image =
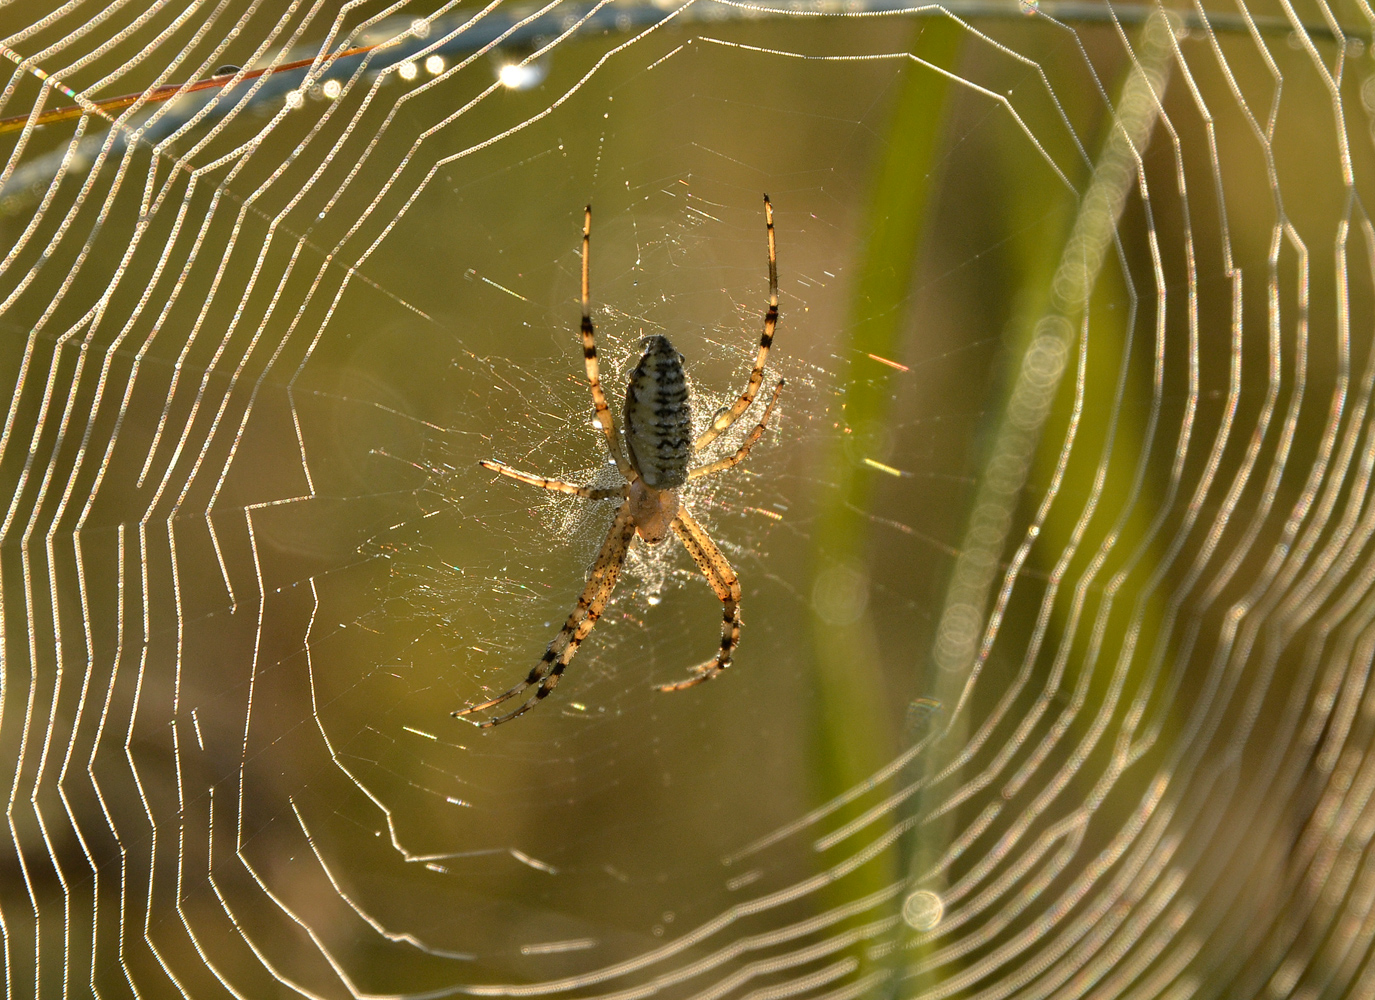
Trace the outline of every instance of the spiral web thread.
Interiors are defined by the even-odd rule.
[[[223,3],[66,5],[34,21],[1,7],[7,61],[0,285],[9,402],[0,436],[0,639],[8,843],[0,918],[6,996],[337,996],[1146,997],[1375,994],[1375,758],[1372,430],[1375,229],[1363,206],[1372,175],[1370,7],[1191,8],[972,4],[965,7],[547,4],[533,7]],[[524,796],[599,802],[654,739],[641,681],[583,654],[592,696],[561,688],[565,718],[590,721],[572,750],[531,733],[480,744],[433,721],[484,686],[504,685],[538,633],[526,619],[562,615],[572,574],[547,583],[543,531],[594,552],[601,515],[554,503],[533,521],[475,470],[478,456],[595,465],[568,413],[585,402],[561,362],[483,354],[425,286],[425,246],[406,256],[427,211],[504,170],[557,161],[608,76],[674,104],[654,81],[688,59],[700,71],[839,80],[876,69],[942,75],[965,110],[947,141],[953,148],[997,126],[1030,184],[1057,185],[1072,219],[1029,335],[1009,340],[1004,399],[964,474],[969,518],[933,547],[951,556],[938,606],[925,609],[893,579],[873,587],[930,624],[924,649],[905,652],[920,698],[911,742],[863,782],[762,831],[741,815],[714,867],[626,890],[664,913],[651,931],[563,916],[602,873],[621,884],[614,833],[573,835],[592,865],[514,822]],[[729,149],[710,150],[720,197],[684,202],[676,168],[625,189],[652,205],[608,214],[623,243],[685,269],[713,236],[759,243],[758,223]],[[737,567],[770,585],[771,551],[808,538],[815,524],[792,514],[807,477],[695,493]],[[782,440],[823,450],[841,435],[836,365],[795,346]],[[597,633],[609,659],[660,656],[640,613],[682,572],[665,558],[635,554],[625,614]],[[927,546],[911,470],[869,459],[898,491],[869,512],[876,539]],[[647,292],[637,304],[599,311],[612,376],[633,362],[636,328],[662,321]],[[967,47],[959,65],[934,65],[878,27],[953,22]],[[842,215],[835,191],[800,166],[778,181],[793,220]],[[758,312],[757,283],[706,339],[737,375]],[[508,273],[471,270],[468,285],[553,328],[569,316],[532,303]],[[807,271],[783,309],[797,331],[844,285]],[[375,374],[340,359],[378,318],[394,325]],[[460,540],[480,533],[493,546],[460,566],[424,533],[447,516]],[[575,153],[595,184],[617,177],[604,132]],[[672,648],[702,643],[701,620],[665,610]],[[676,236],[642,235],[668,198],[687,205]],[[387,387],[402,376],[439,385],[440,408]],[[880,358],[898,395],[917,392],[919,368]],[[752,617],[745,643],[786,645],[785,630]],[[542,766],[552,758],[592,774],[571,791]],[[476,651],[472,676],[439,675],[458,649]],[[571,241],[543,262],[554,276],[576,269]],[[896,414],[897,438],[922,438],[928,426]],[[499,906],[491,875],[526,886]],[[70,102],[85,113],[41,125],[40,116]],[[743,83],[723,114],[752,100]]]

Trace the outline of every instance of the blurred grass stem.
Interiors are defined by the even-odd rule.
[[[933,647],[929,694],[951,708],[939,751],[927,757],[923,814],[938,813],[950,791],[936,787],[965,761],[952,756],[969,741],[970,714],[965,703],[990,652],[1011,588],[1046,520],[1055,491],[1046,496],[1004,569],[1004,561],[1022,493],[1041,444],[1041,436],[1066,372],[1129,195],[1141,180],[1141,159],[1157,122],[1173,56],[1170,38],[1173,26],[1163,14],[1145,23],[1136,44],[1137,57],[1128,70],[1098,158],[1062,243],[1063,249],[1053,269],[1035,258],[1041,245],[1026,245],[1022,273],[1023,321],[1010,323],[1009,355],[1017,360],[990,440],[968,522],[942,606]],[[920,888],[940,868],[956,817],[951,810],[921,827],[920,845],[912,858],[912,889]],[[908,954],[909,975],[923,975],[919,953]],[[1001,577],[991,609],[990,596]]]
[[[815,695],[811,776],[817,801],[828,802],[869,777],[892,758],[893,739],[882,675],[882,657],[868,605],[869,521],[861,514],[869,509],[875,476],[884,475],[865,463],[865,436],[888,425],[892,388],[890,375],[876,375],[870,356],[899,357],[908,318],[907,304],[933,191],[937,189],[950,77],[927,66],[956,67],[967,31],[950,17],[935,17],[918,24],[911,49],[914,59],[899,81],[885,142],[879,151],[866,216],[862,221],[863,248],[849,310],[848,339],[843,348],[849,366],[834,416],[849,432],[827,461],[827,480],[835,484],[822,506],[812,545],[813,612],[811,622]],[[864,885],[848,887],[842,898],[878,891],[901,878],[895,861],[886,853],[855,875]],[[836,814],[841,823],[858,813],[853,803]]]

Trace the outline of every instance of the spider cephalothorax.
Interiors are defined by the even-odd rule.
[[[623,411],[624,449],[601,385],[589,293],[590,206],[585,211],[582,245],[581,330],[585,362],[596,417],[625,485],[610,490],[582,487],[517,471],[495,461],[481,461],[482,466],[523,482],[588,499],[623,498],[577,605],[524,682],[495,697],[451,713],[460,718],[497,706],[537,686],[536,694],[510,713],[482,721],[483,728],[511,720],[529,710],[552,691],[583,639],[589,634],[610,598],[629,547],[637,534],[645,543],[658,544],[673,530],[723,603],[721,648],[713,659],[694,668],[686,680],[658,687],[663,691],[681,690],[712,679],[728,668],[740,634],[740,586],[734,571],[705,531],[681,504],[678,488],[690,480],[727,469],[742,461],[763,433],[784,383],[780,379],[759,421],[731,456],[693,467],[690,462],[751,406],[759,389],[778,318],[778,292],[775,243],[771,204],[764,198],[769,264],[769,303],[755,363],[742,394],[694,440],[691,431],[691,403],[681,356],[664,336],[645,337],[643,357],[629,378]]]

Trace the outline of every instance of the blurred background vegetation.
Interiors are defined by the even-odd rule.
[[[1361,992],[1371,931],[1368,885],[1370,338],[1375,244],[1361,194],[1371,185],[1369,10],[1355,5],[1215,11],[1054,3],[892,10],[674,5],[427,10],[363,5],[268,13],[232,1],[212,11],[8,5],[0,16],[14,75],[4,103],[0,371],[14,398],[0,440],[4,760],[13,760],[1,911],[9,994],[196,995],[976,996]],[[715,650],[719,605],[676,544],[632,552],[616,599],[549,700],[514,724],[479,733],[448,713],[525,675],[574,604],[611,510],[493,480],[480,458],[581,482],[607,479],[576,340],[582,205],[595,204],[591,292],[613,408],[645,334],[665,333],[687,358],[700,420],[728,401],[747,375],[767,298],[762,192],[776,210],[782,317],[769,371],[788,380],[775,422],[743,467],[695,487],[686,498],[741,575],[745,632],[730,675],[677,696],[653,691]],[[213,75],[224,66],[230,86],[39,122],[44,110]]]

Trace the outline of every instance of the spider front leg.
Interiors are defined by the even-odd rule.
[[[533,686],[538,685],[535,695],[511,712],[479,723],[479,728],[488,728],[515,719],[535,706],[552,691],[583,640],[589,635],[611,597],[635,530],[628,501],[619,508],[583,591],[560,632],[550,643],[542,659],[530,672],[525,681],[495,698],[454,711],[452,715],[458,719],[492,708],[522,694]]]
[[[778,307],[779,303],[775,237],[772,210],[769,198],[765,194],[764,201],[768,248],[769,301],[755,363],[742,393],[731,407],[717,415],[709,428],[694,441],[694,450],[699,451],[707,446],[726,430],[751,406],[763,380],[763,372],[773,340],[778,321]]]
[[[595,416],[606,437],[610,453],[620,473],[628,481],[635,479],[635,474],[623,451],[620,439],[615,428],[614,419],[601,384],[595,338],[595,332],[590,309],[590,238],[591,208],[589,204],[585,209],[581,262],[581,337],[584,355],[585,369],[593,399]]]
[[[658,690],[666,692],[680,691],[715,678],[730,666],[733,652],[738,644],[741,624],[739,609],[741,591],[737,577],[730,565],[699,523],[690,516],[685,509],[681,509],[672,524],[673,529],[723,604],[723,623],[720,649],[714,659],[692,669],[692,676],[682,681],[658,686]]]

